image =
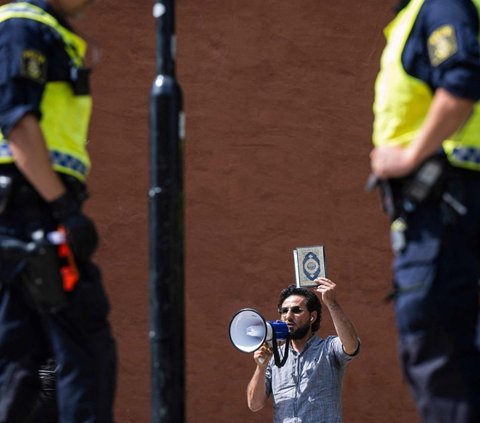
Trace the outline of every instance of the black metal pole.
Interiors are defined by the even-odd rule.
[[[156,21],[156,40],[157,46],[156,75],[150,95],[150,178],[149,201],[149,248],[150,337],[151,347],[152,395],[152,423],[181,423],[185,421],[184,304],[184,249],[183,168],[183,134],[184,130],[181,88],[175,77],[175,37],[174,0],[157,0],[153,9],[153,14]]]

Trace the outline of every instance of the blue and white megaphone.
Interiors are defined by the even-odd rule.
[[[289,333],[287,324],[281,321],[267,321],[255,310],[251,308],[245,308],[238,311],[233,317],[230,323],[229,332],[231,342],[238,350],[248,353],[254,352],[258,349],[266,342],[273,350],[276,365],[280,367],[285,364],[288,354]],[[284,356],[281,361],[278,350],[278,341],[285,341],[286,343]]]

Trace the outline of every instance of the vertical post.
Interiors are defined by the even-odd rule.
[[[184,121],[182,107],[182,90],[175,77],[175,49],[174,0],[157,0],[153,9],[153,14],[156,21],[156,76],[150,93],[150,178],[149,201],[149,274],[151,364],[152,380],[152,423],[181,423],[185,420],[184,305],[184,261],[183,156]]]

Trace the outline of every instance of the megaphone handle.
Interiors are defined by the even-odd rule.
[[[258,360],[259,364],[263,364],[265,361],[266,360],[262,357],[258,358]]]

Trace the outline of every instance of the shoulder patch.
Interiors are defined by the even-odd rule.
[[[427,41],[430,63],[435,67],[439,65],[456,53],[458,49],[456,36],[454,27],[451,25],[443,25],[432,32]]]
[[[33,50],[25,50],[22,52],[21,63],[21,67],[20,71],[22,76],[29,79],[42,84],[46,82],[47,76],[47,64],[46,57],[41,53],[37,51]]]

